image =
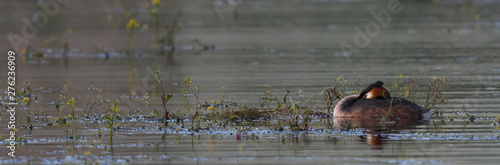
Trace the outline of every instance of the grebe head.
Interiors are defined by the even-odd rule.
[[[382,81],[378,81],[370,85],[365,89],[361,92],[358,99],[386,99],[391,98],[390,94],[386,88],[382,87],[383,83]]]

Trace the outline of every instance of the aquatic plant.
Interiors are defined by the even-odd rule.
[[[74,98],[76,97],[72,97],[66,104],[70,106],[72,110],[70,115],[69,118],[73,120],[77,119],[77,117],[75,111],[75,107],[77,103],[76,99]],[[71,133],[71,137],[69,138],[75,138],[74,131],[76,127],[76,122],[70,122],[67,124],[72,123]]]
[[[271,94],[271,86],[269,85],[265,85],[265,92],[264,90],[263,94],[259,95],[259,100],[261,103],[260,107],[265,109],[263,110],[269,109],[267,110],[273,109],[270,107],[270,103],[276,100],[277,100],[277,98]]]
[[[500,130],[500,116],[497,116],[495,120],[493,122],[493,128],[497,130]]]
[[[70,118],[72,119],[76,119],[75,108],[76,102],[77,102],[74,97],[68,100],[70,101],[66,102],[68,103],[66,104],[70,106],[72,110]]]
[[[476,119],[475,115],[469,114],[469,112],[467,110],[465,106],[465,100],[463,100],[461,101],[463,113],[465,113],[467,117],[467,118],[470,122],[474,122],[475,118]]]
[[[219,103],[217,103],[221,106],[219,106],[221,109],[222,111],[224,107],[228,107],[226,106],[225,105],[225,97],[227,93],[228,87],[224,85],[224,87],[223,85],[220,89],[219,95],[220,94],[221,96],[219,100]]]
[[[190,87],[193,83],[192,79],[190,77],[186,77],[188,78],[184,79],[182,83],[183,87],[182,89],[181,87],[181,92],[183,96],[182,95],[181,100],[186,102],[185,108],[190,112],[190,111],[192,107],[190,105],[188,96],[189,96],[188,92]]]
[[[131,53],[133,39],[132,38],[135,30],[139,28],[140,26],[136,19],[130,19],[126,26],[126,28],[129,32],[128,38],[127,41],[128,46],[126,52],[127,57],[130,57]]]
[[[437,114],[438,114],[442,115],[439,109],[438,105],[444,105],[446,102],[446,97],[443,93],[443,89],[442,89],[445,83],[446,82],[444,77],[438,77],[440,78],[432,77],[431,78],[427,87],[427,89],[425,105],[426,108],[435,110]]]
[[[385,129],[387,125],[387,123],[392,122],[393,122],[393,117],[392,113],[394,102],[400,100],[400,98],[403,98],[408,96],[409,92],[409,87],[407,86],[411,86],[414,84],[407,83],[410,85],[404,85],[403,78],[405,76],[400,75],[396,76],[396,80],[393,82],[390,88],[393,91],[392,97],[396,97],[398,99],[387,98],[385,98],[390,100],[390,104],[388,112],[385,115],[381,114],[379,115],[381,116],[380,121],[382,128]],[[399,87],[401,86],[398,84],[403,84],[403,87]]]
[[[165,46],[169,46],[170,47],[170,51],[168,53],[169,56],[171,56],[175,50],[175,41],[174,36],[175,38],[175,33],[181,29],[182,25],[182,23],[178,23],[177,20],[180,14],[180,11],[182,10],[178,10],[174,16],[172,23],[163,25],[166,32],[164,36],[159,40],[160,49],[158,53],[158,54],[163,55],[165,52]]]
[[[60,104],[63,99],[65,99],[65,95],[64,97],[62,94],[60,94],[58,99],[55,101],[54,102],[56,110],[57,111],[59,112],[59,116],[62,116],[62,113],[61,104]]]
[[[155,109],[157,108],[153,108],[152,112],[150,113],[155,117],[161,117],[160,112],[159,114],[158,110]]]
[[[398,101],[395,99],[390,99],[390,104],[388,112],[384,115],[382,114],[379,115],[381,116],[380,121],[382,128],[384,131],[387,127],[387,124],[390,122],[395,122],[393,121],[394,117],[392,114],[392,111],[394,108],[393,109],[394,101]]]
[[[53,47],[55,47],[55,42],[57,38],[56,36],[51,35],[47,37],[48,38],[43,39],[43,45],[48,48]]]
[[[422,100],[418,94],[419,92],[423,92],[425,94],[424,103],[423,102],[424,107],[430,109],[434,110],[436,114],[443,115],[438,109],[443,106],[446,102],[446,96],[443,92],[443,88],[446,81],[444,77],[431,77],[429,81],[428,80],[428,85],[422,88],[421,88],[415,84],[423,79],[422,78],[421,69],[418,69],[419,75],[417,76],[406,76],[400,75],[396,76],[396,80],[394,80],[390,88],[391,94],[393,97],[404,98],[417,103],[422,104]]]
[[[63,43],[63,54],[64,66],[67,67],[68,65],[68,61],[67,57],[69,52],[69,38],[72,32],[72,29],[70,28],[68,28],[67,31],[64,42]]]
[[[330,87],[326,88],[321,92],[325,94],[325,104],[324,109],[326,109],[328,113],[331,113],[331,109],[333,105],[334,105],[336,100],[340,100],[344,97],[345,89],[345,88],[347,84],[347,80],[343,80],[343,77],[341,76],[336,79],[336,83]]]
[[[103,100],[106,100],[103,98],[102,91],[102,90],[93,86],[94,85],[90,85],[88,89],[89,93],[89,96],[87,96],[87,103],[85,104],[84,111],[84,115],[89,116],[90,116],[94,113],[92,113],[94,110],[105,109],[104,102]]]
[[[191,120],[192,129],[190,130],[194,130],[198,128],[199,128],[200,124],[199,111],[201,108],[201,106],[199,100],[200,89],[198,85],[195,88],[196,103],[198,103],[198,106],[197,106],[195,114],[188,118]],[[198,124],[197,122],[198,127],[196,127],[194,122],[195,122],[196,118],[198,122]]]
[[[153,18],[155,31],[155,47],[159,45],[160,41],[159,30],[159,21],[158,16],[160,4],[160,0],[152,0],[153,8],[151,10],[151,14]]]
[[[354,131],[357,127],[357,125],[353,122],[351,121],[346,122],[342,123],[342,127],[341,125],[342,130],[347,131]]]
[[[282,123],[286,124],[290,129],[290,130],[295,131],[308,130],[309,128],[310,115],[313,114],[312,108],[305,106],[305,102],[308,100],[301,102],[303,106],[297,106],[298,103],[293,101],[292,99],[288,97],[289,91],[287,90],[283,97],[283,102],[276,96],[271,93],[271,87],[266,84],[264,93],[259,96],[259,100],[261,101],[261,105],[262,111],[256,111],[261,113],[255,116],[263,117],[266,116],[266,118],[283,118],[278,120],[278,124],[277,129],[279,130],[283,130]],[[271,107],[271,106],[274,101],[276,105],[275,109]],[[286,100],[290,99],[290,103]]]
[[[391,92],[391,95],[394,97],[405,98],[411,101],[416,102],[420,102],[418,93],[419,91],[419,87],[418,89],[417,83],[422,80],[422,68],[417,69],[418,74],[419,72],[418,76],[406,76],[400,75],[396,76],[396,80],[394,81],[393,82],[390,88]]]
[[[29,131],[29,135],[31,135],[31,131],[32,131],[34,127],[33,128],[32,122],[31,115],[34,111],[34,110],[31,106],[31,101],[30,97],[26,97],[26,95],[23,99],[22,104],[26,105],[28,109],[27,111],[27,115],[26,113],[24,114],[27,122],[27,126],[24,128],[27,128]],[[17,109],[19,109],[20,105],[19,107],[19,104]]]
[[[111,114],[108,115],[103,117],[104,120],[105,118],[110,129],[110,143],[111,149],[112,151],[113,143],[113,132],[115,128],[116,121],[118,118],[118,113],[119,109],[118,106],[118,102],[115,100],[114,99],[111,103],[111,110],[110,108]]]
[[[394,80],[390,88],[391,92],[391,94],[393,97],[397,97],[402,98],[400,97],[405,97],[405,94],[407,94],[406,89],[404,85],[403,80],[404,76],[400,75],[396,76],[395,82]]]
[[[348,86],[354,87],[356,89],[352,91],[351,90],[350,95],[352,95],[357,93],[361,90],[360,87],[359,82],[363,79],[363,75],[358,75],[355,80],[353,84],[349,84],[347,80],[342,76],[340,76],[336,79],[335,84],[322,90],[323,91],[320,92],[325,94],[325,103],[324,110],[325,108],[330,115],[331,111],[331,108],[335,105],[338,100],[340,100],[348,95],[346,90]]]
[[[451,122],[452,122],[456,119],[455,118],[452,114],[450,114],[445,118],[447,119]],[[449,124],[448,122],[447,124]]]
[[[162,90],[161,100],[163,107],[164,111],[164,115],[163,120],[164,126],[167,126],[167,120],[171,119],[170,118],[169,111],[167,110],[166,103],[171,99],[173,95],[172,94],[166,95],[165,96],[165,92],[161,78],[159,75],[160,70],[156,70],[154,73],[154,74],[156,81],[160,86]]]
[[[71,82],[66,82],[66,83],[63,88],[63,94],[60,94],[58,99],[56,100],[54,104],[57,111],[59,111],[59,117],[61,118],[63,115],[63,111],[65,111],[68,107],[69,106],[72,110],[70,118],[73,119],[77,118],[76,117],[75,109],[76,103],[75,98],[77,97],[73,97],[77,94],[71,88]],[[63,100],[67,97],[65,96],[72,97],[66,102],[66,106],[60,103],[64,103]],[[57,121],[61,121],[60,119]],[[67,117],[65,116],[64,116],[65,118]]]

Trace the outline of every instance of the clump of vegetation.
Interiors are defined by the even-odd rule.
[[[432,77],[431,78],[427,87],[425,106],[427,108],[436,110],[436,113],[441,114],[442,114],[439,110],[439,105],[444,105],[445,102],[446,104],[446,97],[443,93],[443,87],[445,83],[446,82],[444,77],[438,77],[440,78]]]
[[[394,81],[389,89],[392,97],[406,98],[411,101],[418,103],[422,105],[423,104],[423,107],[434,110],[436,114],[443,115],[439,110],[447,101],[446,96],[443,92],[443,88],[446,82],[445,77],[431,77],[428,82],[428,86],[421,88],[416,84],[422,80],[422,76],[421,74],[415,77],[405,76],[400,75],[396,76],[396,80]],[[424,98],[423,103],[419,93],[424,93],[425,97]]]
[[[84,116],[85,116],[89,117],[93,115],[95,111],[99,112],[99,110],[104,110],[105,106],[104,107],[105,100],[102,94],[102,90],[93,86],[94,85],[90,85],[88,89],[89,91],[89,96],[87,96],[87,103],[85,104],[84,111]]]
[[[336,103],[337,102],[348,95],[347,88],[350,86],[356,88],[348,94],[352,95],[357,93],[361,90],[359,84],[359,83],[363,77],[364,76],[360,75],[358,76],[357,76],[355,81],[353,84],[349,84],[347,79],[346,81],[343,76],[339,76],[336,80],[335,84],[330,87],[326,88],[321,92],[325,94],[325,108],[323,108],[327,110],[327,113],[332,113],[331,109]]]
[[[222,123],[233,123],[245,121],[252,121],[260,119],[264,117],[265,117],[263,113],[256,108],[252,108],[247,106],[243,106],[236,109],[233,109],[220,112],[217,116],[217,121],[222,121]],[[211,112],[214,113],[214,111]]]

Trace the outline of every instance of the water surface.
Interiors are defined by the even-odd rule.
[[[214,164],[260,163],[267,164],[301,164],[305,163],[324,164],[493,164],[499,161],[500,133],[494,122],[500,114],[500,85],[499,44],[500,23],[497,3],[492,1],[401,2],[404,8],[401,13],[391,15],[391,22],[385,27],[381,27],[378,35],[370,38],[370,43],[357,54],[344,54],[339,46],[343,41],[353,45],[355,34],[354,25],[364,29],[365,24],[375,20],[370,14],[370,10],[379,11],[386,8],[386,1],[244,1],[225,14],[222,22],[211,1],[162,1],[160,16],[162,23],[171,25],[176,15],[180,29],[175,34],[176,49],[171,55],[156,56],[154,52],[154,24],[150,14],[151,5],[149,1],[84,2],[75,0],[60,8],[60,12],[28,42],[34,50],[46,52],[42,59],[17,57],[17,87],[19,91],[28,81],[33,94],[29,105],[20,105],[19,126],[27,126],[26,115],[32,116],[34,129],[20,128],[18,134],[27,140],[18,147],[17,158],[11,159],[3,148],[0,160],[4,164],[76,163],[127,164],[193,163]],[[68,125],[51,122],[49,118],[70,114],[69,107],[61,113],[56,110],[56,101],[65,106],[69,98],[76,97],[79,103],[76,109],[79,114],[88,109],[90,96],[94,96],[101,90],[104,104],[109,105],[112,100],[118,100],[120,113],[143,117],[163,108],[160,101],[161,91],[152,74],[159,68],[166,92],[174,95],[167,105],[172,113],[194,114],[195,110],[188,110],[181,96],[182,81],[189,76],[200,91],[198,100],[202,103],[223,98],[243,106],[260,107],[259,96],[265,92],[265,85],[271,86],[271,93],[281,99],[289,89],[289,99],[298,102],[305,102],[308,107],[322,109],[325,103],[321,90],[333,84],[340,75],[352,83],[362,74],[359,85],[349,86],[348,92],[357,90],[380,79],[390,86],[399,75],[420,78],[415,83],[422,89],[419,94],[423,100],[425,87],[431,77],[446,77],[446,82],[443,91],[447,99],[445,106],[439,109],[442,115],[433,118],[430,123],[399,130],[375,133],[360,127],[350,130],[344,130],[332,127],[333,119],[312,117],[307,131],[292,131],[287,127],[282,131],[276,130],[275,121],[233,124],[194,132],[188,130],[190,121],[185,121],[186,127],[174,123],[168,130],[164,140],[158,122],[134,119],[128,122],[121,122],[110,146],[109,127],[104,121],[81,120],[72,122]],[[2,11],[0,33],[4,36],[10,32],[21,34],[21,16],[29,17],[42,9],[33,2],[0,2],[3,7],[12,6]],[[129,14],[143,25],[134,35],[133,50],[130,59],[125,54],[128,33],[125,28]],[[66,67],[62,47],[68,27],[73,30],[68,43],[70,48]],[[2,52],[10,50],[8,39],[0,40]],[[80,138],[76,140],[67,138],[73,129]],[[7,125],[7,115],[2,111],[2,125]],[[189,95],[190,105],[196,105],[196,97]],[[0,132],[5,139],[8,130],[4,126]],[[102,114],[106,110],[95,108],[93,113]],[[1,58],[0,63],[6,64],[6,58]],[[467,114],[475,116],[473,122]],[[6,75],[6,70],[2,70],[0,75]],[[69,88],[63,86],[71,81]]]

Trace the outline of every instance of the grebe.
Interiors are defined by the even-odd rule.
[[[389,92],[383,87],[382,88],[383,82],[381,81],[377,81],[369,86],[361,92],[359,96],[355,95],[348,96],[344,98],[338,102],[334,109],[334,117],[339,118],[379,118],[386,117],[394,119],[411,119],[419,121],[424,120],[429,120],[430,115],[431,111],[403,98],[391,97]]]

